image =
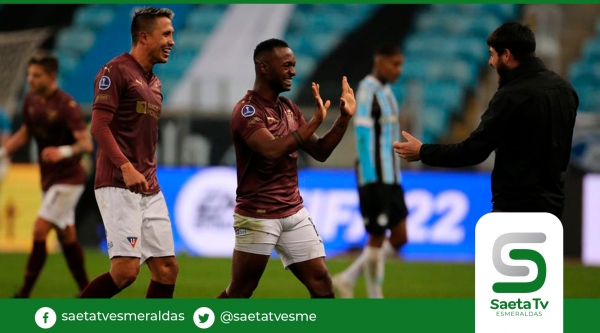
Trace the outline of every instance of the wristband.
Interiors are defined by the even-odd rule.
[[[59,154],[60,152],[61,157],[66,158],[72,157],[74,154],[74,152],[72,146],[68,145],[63,145],[65,146],[59,146],[58,148]]]
[[[292,135],[294,138],[298,146],[302,146],[303,142],[302,138],[301,137],[297,131],[296,131],[292,133]]]

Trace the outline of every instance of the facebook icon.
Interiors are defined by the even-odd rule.
[[[53,327],[55,325],[57,318],[56,314],[53,309],[52,309],[48,307],[45,307],[38,309],[35,315],[35,321],[37,325],[41,328],[46,329]]]

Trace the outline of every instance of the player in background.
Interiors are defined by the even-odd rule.
[[[11,135],[12,129],[11,122],[5,109],[0,106],[0,145],[4,145]],[[5,154],[2,156],[0,156],[0,186],[6,175],[10,165],[10,160],[9,155]]]
[[[15,295],[16,298],[28,298],[47,259],[46,239],[53,228],[56,232],[69,268],[81,291],[87,286],[88,280],[84,265],[83,251],[77,239],[75,224],[75,208],[83,191],[86,175],[81,164],[81,154],[91,152],[93,148],[81,111],[73,98],[57,86],[58,60],[52,54],[40,53],[30,59],[27,72],[27,78],[30,91],[25,98],[23,106],[23,123],[18,131],[8,139],[0,149],[0,159],[13,154],[33,137],[37,143],[43,193],[42,205],[34,226],[33,239],[33,246],[27,263],[25,276],[22,287]]]
[[[374,56],[374,64],[371,74],[367,75],[360,83],[357,95],[357,113],[354,120],[358,157],[356,168],[360,207],[369,241],[361,254],[350,267],[333,277],[333,284],[341,298],[352,298],[354,294],[354,286],[359,276],[364,273],[368,298],[383,298],[382,286],[384,278],[385,258],[384,249],[396,254],[407,241],[406,220],[408,213],[404,198],[404,192],[401,184],[400,161],[393,151],[392,142],[400,138],[400,118],[398,101],[388,84],[398,81],[402,68],[403,56],[398,46],[387,44],[377,47]],[[391,231],[388,240],[386,236],[387,230]]]
[[[2,145],[10,138],[12,131],[11,122],[7,113],[5,109],[0,105],[0,145]],[[14,228],[13,224],[14,220],[9,213],[11,210],[14,211],[14,204],[11,199],[7,203],[7,217],[5,220],[0,212],[0,231],[3,225],[7,226],[6,227],[6,234],[8,240],[12,239],[13,232]],[[9,156],[5,154],[0,160],[0,188],[1,188],[10,166],[10,160]]]
[[[285,268],[290,270],[306,287],[313,298],[333,298],[334,294],[329,273],[324,260],[325,255],[324,246],[307,210],[303,207],[298,185],[297,150],[302,149],[321,163],[326,160],[341,140],[356,109],[354,95],[344,76],[342,80],[342,92],[340,100],[340,113],[331,129],[321,138],[314,133],[325,118],[330,101],[323,103],[319,93],[319,84],[311,83],[316,106],[312,117],[307,123],[296,103],[278,95],[291,89],[296,62],[292,51],[284,40],[270,39],[257,44],[253,57],[256,76],[254,86],[235,106],[230,121],[230,125],[235,147],[238,182],[234,223],[236,236],[232,262],[232,276],[228,286],[218,298],[248,298],[254,293],[274,248],[278,252]]]
[[[174,43],[174,32],[172,21],[174,14],[171,10],[149,7],[136,11],[131,24],[132,48],[130,53],[124,53],[114,58],[101,68],[96,77],[91,130],[98,147],[95,186],[95,194],[106,232],[110,262],[110,271],[96,278],[81,294],[80,298],[111,298],[136,280],[141,265],[146,263],[151,273],[151,281],[147,290],[146,298],[172,298],[178,271],[178,265],[175,255],[171,223],[165,201],[156,177],[156,150],[158,138],[158,120],[161,114],[163,99],[160,80],[152,71],[154,65],[167,62]]]

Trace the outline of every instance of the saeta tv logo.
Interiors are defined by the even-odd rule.
[[[530,249],[512,249],[509,253],[510,258],[514,260],[528,260],[533,262],[537,267],[537,276],[532,282],[498,282],[493,284],[493,291],[497,293],[529,293],[537,291],[543,286],[546,279],[546,263],[543,256],[537,251]],[[493,247],[493,263],[497,271],[503,275],[511,277],[524,277],[530,274],[529,268],[525,266],[512,266],[508,265],[502,261],[501,254],[502,248],[506,245],[516,243],[544,243],[546,240],[546,234],[537,232],[539,233],[507,233],[497,238]]]
[[[476,226],[475,257],[476,332],[504,332],[508,331],[512,333],[538,331],[562,332],[563,322],[563,235],[562,224],[555,216],[545,213],[489,213],[481,218]]]

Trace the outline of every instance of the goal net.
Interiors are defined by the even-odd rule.
[[[53,30],[46,28],[39,29],[23,30],[11,32],[4,32],[0,33],[0,107],[3,107],[11,116],[15,109],[19,92],[23,88],[26,78],[26,70],[29,59],[50,35]]]

